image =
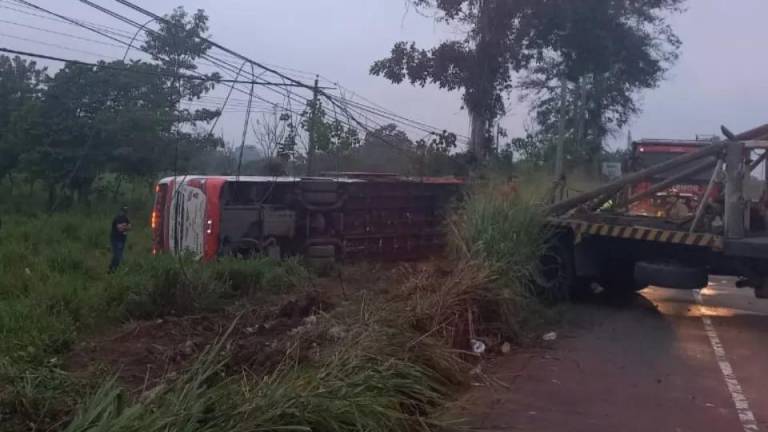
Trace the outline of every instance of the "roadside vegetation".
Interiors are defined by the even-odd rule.
[[[545,315],[532,284],[543,239],[538,211],[523,198],[508,199],[496,183],[477,187],[466,196],[447,230],[452,233],[453,252],[435,262],[345,269],[346,288],[333,278],[318,279],[298,261],[225,260],[205,265],[168,256],[151,257],[146,205],[131,212],[134,223],[124,265],[115,275],[107,275],[109,223],[116,203],[53,213],[27,214],[20,206],[4,212],[0,260],[3,283],[0,293],[0,419],[7,430],[277,430],[433,430],[444,424],[435,414],[468,383],[470,370],[480,357],[471,352],[470,340],[483,340],[492,351],[500,342],[527,343]],[[110,343],[128,328],[136,333],[149,329],[194,327],[195,318],[213,316],[219,329],[209,330],[176,369],[137,380],[108,361]],[[262,358],[239,344],[255,333],[267,339],[270,355]],[[164,342],[149,337],[132,341],[140,351]],[[319,292],[320,299],[304,304],[308,293]],[[286,327],[271,334],[270,325]]]

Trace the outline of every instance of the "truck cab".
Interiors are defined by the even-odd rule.
[[[631,203],[627,210],[629,215],[682,219],[694,214],[700,203],[710,178],[710,173],[704,169],[683,178],[668,188]],[[625,163],[625,173],[637,172],[670,160],[678,156],[692,153],[707,145],[712,144],[714,140],[675,140],[646,139],[632,143],[630,156]],[[628,187],[628,193],[632,196],[646,191],[655,184],[668,178],[672,173],[667,172],[654,175]],[[719,194],[719,186],[717,185],[710,193],[713,198]]]

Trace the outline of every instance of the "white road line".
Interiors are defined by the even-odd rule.
[[[748,401],[735,375],[732,367],[727,358],[726,353],[717,333],[710,317],[702,315],[702,319],[706,333],[709,339],[719,366],[722,373],[736,409],[744,431],[749,432],[759,431],[758,425],[753,413],[750,409]],[[704,306],[700,290],[695,290],[693,293],[695,299],[698,304]]]

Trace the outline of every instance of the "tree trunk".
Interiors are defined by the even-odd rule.
[[[471,111],[470,113],[471,127],[470,142],[469,144],[471,153],[473,154],[477,162],[481,163],[486,160],[488,156],[487,141],[487,122],[481,115]]]

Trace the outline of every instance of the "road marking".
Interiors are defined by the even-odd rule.
[[[740,421],[745,432],[749,432],[760,431],[753,412],[750,410],[749,403],[736,377],[732,367],[727,358],[726,353],[710,317],[702,315],[702,319],[706,333],[709,339],[719,366],[722,373],[738,414]],[[704,306],[703,300],[700,290],[694,290],[693,294],[696,301],[699,305]]]

